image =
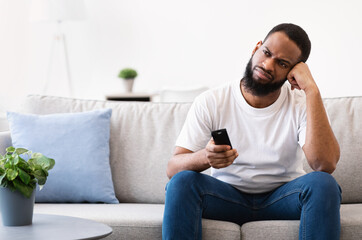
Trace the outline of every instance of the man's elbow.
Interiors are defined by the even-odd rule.
[[[334,152],[330,155],[328,161],[329,159],[327,166],[325,168],[325,172],[331,173],[330,174],[334,172],[337,166],[337,164],[340,158],[340,148],[338,144]]]
[[[340,148],[338,142],[334,147],[327,150],[318,149],[314,149],[314,151],[305,151],[305,155],[311,168],[316,171],[321,171],[326,172],[331,174],[335,171],[337,164],[340,158]]]
[[[171,179],[173,177],[174,173],[174,171],[173,170],[170,162],[168,162],[167,169],[166,170],[166,174],[169,179]]]
[[[339,162],[340,155],[339,150],[336,154],[330,155],[327,157],[316,158],[310,162],[314,163],[312,164],[311,165],[314,171],[321,171],[326,172],[330,174],[332,174],[335,170],[337,166],[338,160]]]
[[[326,164],[320,164],[319,166],[312,168],[316,171],[320,171],[325,172],[331,174],[335,171],[336,167],[336,164],[330,163]]]

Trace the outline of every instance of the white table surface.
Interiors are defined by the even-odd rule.
[[[3,226],[1,218],[0,219],[0,239],[5,240],[5,239],[14,240],[47,240],[52,239],[52,240],[83,239],[98,239],[106,237],[112,233],[112,228],[102,223],[99,223],[91,220],[66,216],[41,214],[34,214],[33,219],[33,225],[13,227]]]

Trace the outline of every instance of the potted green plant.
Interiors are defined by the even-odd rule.
[[[37,183],[41,189],[46,182],[48,176],[48,172],[55,164],[54,159],[49,158],[40,153],[33,153],[27,149],[21,148],[8,147],[4,156],[0,155],[0,208],[2,215],[3,226],[19,226],[32,224],[33,209],[35,197],[35,192]]]
[[[124,68],[119,72],[118,77],[123,79],[124,81],[123,80],[126,92],[132,92],[133,85],[134,83],[134,79],[138,76],[137,71],[131,68]]]

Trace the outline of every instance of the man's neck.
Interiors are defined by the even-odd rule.
[[[265,96],[257,96],[253,95],[250,91],[243,86],[242,82],[241,80],[240,85],[241,92],[244,98],[249,105],[255,108],[264,108],[269,106],[273,104],[278,98],[281,92],[281,89],[280,89]]]

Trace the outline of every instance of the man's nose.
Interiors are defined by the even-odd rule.
[[[263,63],[263,67],[266,71],[273,72],[274,70],[274,60],[271,58],[267,58],[263,61],[262,65]]]

